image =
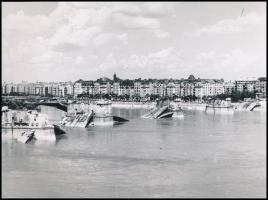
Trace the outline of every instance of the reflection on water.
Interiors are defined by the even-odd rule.
[[[208,115],[201,111],[186,111],[183,119],[162,119],[156,120],[139,118],[147,111],[142,109],[113,109],[114,115],[126,118],[131,121],[119,125],[99,127],[95,126],[86,128],[66,128],[67,134],[57,137],[54,141],[44,140],[37,140],[28,144],[23,144],[11,140],[8,132],[2,132],[2,185],[3,197],[264,197],[266,193],[266,170],[265,166],[266,160],[266,114],[261,112],[236,112],[232,115]],[[57,122],[65,114],[53,108],[46,108],[41,111],[48,114],[51,120]]]

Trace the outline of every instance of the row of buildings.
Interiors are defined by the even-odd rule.
[[[49,96],[54,96],[63,97],[69,95],[73,95],[73,83],[71,82],[57,83],[54,82],[50,83],[39,82],[35,83],[21,82],[23,83],[12,84],[14,83],[3,83],[2,86],[2,95],[18,94],[19,95],[30,95]]]
[[[174,80],[169,79],[162,80],[150,79],[140,80],[142,79],[128,80],[121,80],[114,75],[113,81],[105,77],[95,80],[97,81],[86,81],[81,79],[75,82],[53,83],[43,83],[39,82],[35,83],[29,83],[25,82],[18,84],[6,83],[2,84],[2,94],[7,95],[13,93],[47,96],[56,96],[60,97],[71,96],[76,98],[83,94],[85,95],[94,96],[104,94],[120,96],[126,95],[140,97],[145,97],[149,95],[168,96],[170,97],[175,95],[179,97],[192,96],[199,98],[210,96],[215,96],[221,94],[229,94],[235,91],[245,92],[246,91],[259,93],[266,97],[266,77],[256,78],[248,78],[232,81],[234,82],[224,82],[223,80],[215,79],[196,79],[191,75],[188,79]]]

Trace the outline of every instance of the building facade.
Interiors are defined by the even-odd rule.
[[[258,79],[254,78],[249,78],[236,80],[233,82],[227,82],[203,79],[174,81],[174,80],[159,81],[143,80],[139,79],[134,81],[130,80],[122,80],[116,77],[115,78],[116,82],[103,77],[100,81],[85,81],[81,79],[73,83],[72,82],[46,83],[39,82],[35,83],[30,83],[24,82],[16,84],[3,82],[1,91],[3,95],[16,94],[36,95],[43,96],[54,96],[61,97],[72,96],[76,98],[80,95],[83,94],[90,96],[108,94],[108,95],[117,96],[128,95],[143,98],[147,98],[152,95],[163,97],[165,96],[172,97],[176,96],[179,97],[193,96],[200,98],[219,95],[222,94],[230,94],[237,91],[242,92],[257,92],[266,98],[266,77],[262,77]]]

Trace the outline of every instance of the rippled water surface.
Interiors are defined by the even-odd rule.
[[[2,197],[8,197],[265,197],[266,193],[266,113],[260,112],[236,112],[232,115],[209,115],[201,111],[185,111],[184,119],[164,119],[158,120],[144,119],[140,117],[145,111],[141,109],[113,109],[115,115],[128,118],[129,122],[119,125],[102,127],[76,128],[68,128],[66,136],[53,140],[36,141],[28,144],[18,143],[10,138],[11,132],[2,129]],[[53,108],[43,107],[41,112],[48,113],[51,120],[56,122],[65,114]]]

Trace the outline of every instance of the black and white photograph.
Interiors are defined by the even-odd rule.
[[[267,198],[267,118],[266,101],[267,89],[266,74],[267,26],[266,1],[206,1],[173,2],[159,1],[146,2],[140,1],[73,1],[69,2],[59,1],[3,1],[1,5],[2,16],[1,35],[1,86],[1,157],[1,198]]]

